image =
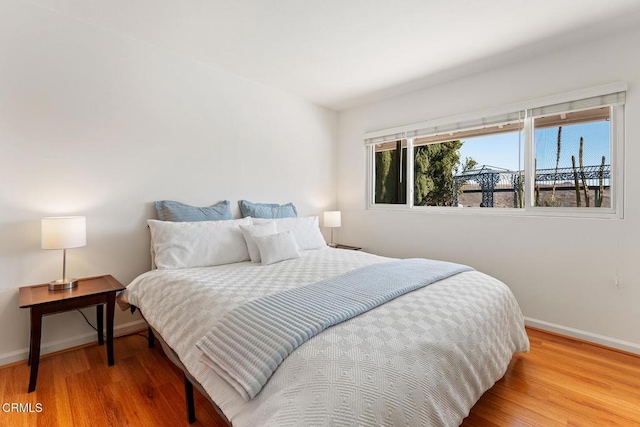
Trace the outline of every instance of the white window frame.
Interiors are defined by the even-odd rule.
[[[367,209],[421,212],[444,214],[533,216],[620,219],[624,218],[624,156],[625,142],[624,103],[607,104],[611,109],[610,132],[610,164],[613,172],[610,179],[611,197],[611,207],[546,207],[533,205],[534,189],[533,177],[534,163],[534,117],[530,114],[534,109],[593,98],[627,91],[627,83],[615,83],[606,85],[538,99],[489,110],[417,123],[394,128],[365,133],[367,176],[366,201]],[[500,116],[511,117],[518,111],[524,112],[524,139],[525,203],[523,208],[501,208],[497,209],[424,206],[413,206],[414,180],[414,165],[413,146],[414,138],[420,131],[425,132],[452,129],[471,129],[476,123],[498,124]],[[403,204],[385,204],[375,203],[375,144],[399,139],[406,140],[407,150],[407,171],[406,180],[407,202]],[[571,108],[567,112],[580,110]]]

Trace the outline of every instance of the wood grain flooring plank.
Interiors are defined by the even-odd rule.
[[[37,416],[37,426],[65,425],[63,423],[73,423],[71,404],[68,397],[68,392],[66,378],[68,377],[62,375],[55,368],[55,360],[49,359],[42,362],[41,367],[45,366],[39,375],[37,388],[34,394],[37,396],[37,400],[43,404],[43,412]]]
[[[0,425],[16,427],[37,425],[40,413],[36,412],[30,412],[32,407],[35,409],[34,405],[38,403],[38,397],[36,393],[27,393],[27,387],[29,380],[29,368],[25,365],[13,365],[5,370],[5,369],[0,370],[0,375],[4,377],[5,383],[4,394],[1,399],[1,403],[18,404],[22,405],[22,409],[28,409],[25,413],[14,407],[10,408],[8,412],[0,411]]]
[[[97,386],[90,371],[85,371],[66,377],[66,381],[68,393],[68,397],[71,407],[72,421],[69,425],[81,427],[100,427],[108,425],[104,410],[98,391]]]

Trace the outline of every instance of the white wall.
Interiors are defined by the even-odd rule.
[[[228,198],[237,216],[237,199],[267,202],[294,202],[302,215],[311,215],[336,206],[336,113],[278,91],[189,60],[150,45],[23,2],[4,0],[0,6],[0,265],[0,364],[27,358],[29,328],[28,310],[18,309],[18,286],[48,282],[61,276],[62,252],[40,250],[40,217],[73,213],[87,216],[88,246],[68,251],[68,272],[78,277],[110,273],[125,285],[149,267],[147,218],[153,218],[152,200],[171,199],[202,206]],[[43,352],[51,351],[96,339],[79,314],[74,312],[45,317],[43,328]],[[142,326],[138,317],[116,310],[116,324],[120,332]],[[86,311],[94,319],[94,309]]]
[[[368,251],[396,257],[422,256],[466,263],[507,283],[515,294],[525,315],[531,324],[640,353],[640,281],[637,268],[640,257],[640,167],[640,94],[637,89],[640,84],[640,31],[615,36],[590,44],[578,46],[509,66],[343,112],[339,114],[338,207],[343,211],[343,224],[337,239],[342,243],[364,246]],[[626,112],[626,183],[625,216],[623,220],[602,220],[421,213],[366,210],[365,190],[366,178],[363,132],[455,115],[609,83],[626,80],[629,84]],[[615,277],[619,276],[620,289],[615,286]]]

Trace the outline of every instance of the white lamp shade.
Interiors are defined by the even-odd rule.
[[[86,246],[86,218],[83,216],[75,216],[73,217],[50,217],[42,218],[41,223],[41,249],[64,249],[81,247]]]
[[[328,228],[334,228],[341,227],[341,212],[339,211],[326,211],[328,212],[324,212],[324,226]]]

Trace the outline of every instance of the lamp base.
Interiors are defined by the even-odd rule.
[[[53,281],[49,283],[49,290],[53,291],[57,290],[61,290],[70,289],[78,286],[78,279],[58,279],[60,280]]]

